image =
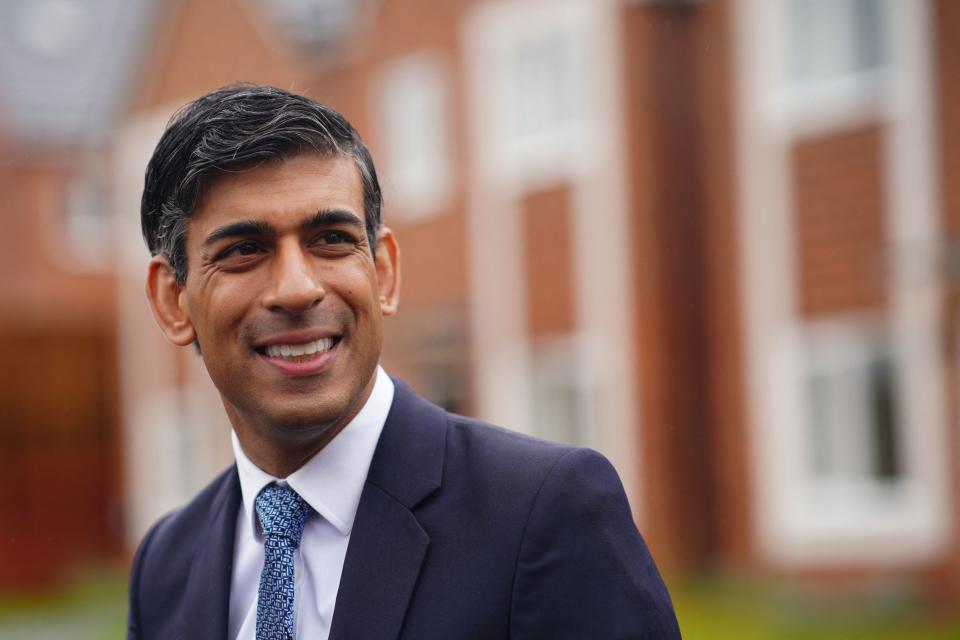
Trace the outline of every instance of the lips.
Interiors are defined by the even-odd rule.
[[[320,336],[315,332],[297,333],[275,336],[254,349],[264,361],[285,376],[299,377],[319,374],[330,366],[337,353],[341,340],[341,336],[328,334]]]
[[[309,356],[330,351],[336,343],[336,339],[332,337],[321,338],[305,343],[273,344],[265,347],[264,352],[268,357],[279,358],[299,358],[303,356]]]

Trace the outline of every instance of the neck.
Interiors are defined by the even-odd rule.
[[[331,442],[355,417],[366,404],[372,393],[376,378],[375,373],[358,396],[345,409],[340,415],[323,422],[313,422],[279,423],[263,413],[253,414],[243,411],[222,397],[225,410],[246,456],[260,469],[277,478],[285,478],[298,469]]]
[[[331,427],[321,432],[317,437],[300,439],[292,442],[287,441],[279,442],[262,434],[255,429],[239,427],[234,422],[234,430],[245,455],[260,469],[277,478],[285,478],[300,468],[339,434],[348,422]]]

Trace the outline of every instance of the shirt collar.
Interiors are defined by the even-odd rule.
[[[245,454],[234,431],[231,431],[231,442],[236,460],[241,489],[244,518],[248,521],[255,538],[260,535],[253,503],[261,490],[272,482],[289,485],[322,517],[329,522],[343,535],[348,535],[351,531],[362,491],[373,455],[393,399],[394,384],[379,365],[375,371],[376,379],[370,395],[362,409],[340,433],[302,466],[284,479],[276,478],[256,466]]]

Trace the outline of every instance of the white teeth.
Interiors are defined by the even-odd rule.
[[[266,347],[266,354],[270,357],[296,357],[329,351],[333,346],[334,342],[333,338],[322,338],[311,342],[302,344],[295,344],[273,345]]]

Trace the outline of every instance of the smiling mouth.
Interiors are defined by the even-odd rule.
[[[326,353],[335,347],[340,341],[340,337],[328,337],[301,344],[278,344],[257,348],[258,352],[270,358],[277,358],[292,362],[305,362],[315,357],[319,354]]]

